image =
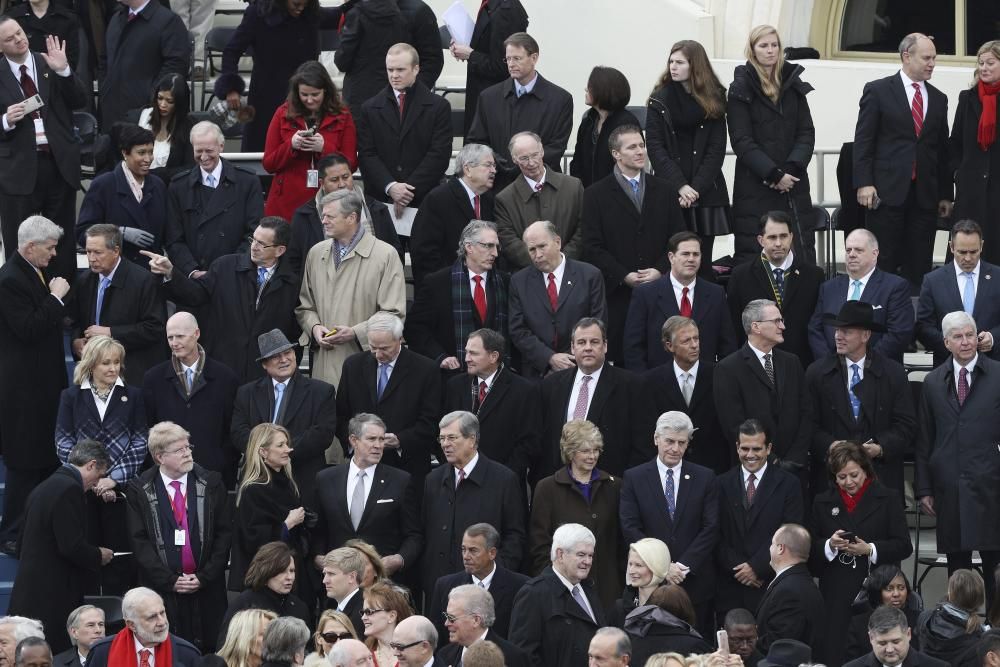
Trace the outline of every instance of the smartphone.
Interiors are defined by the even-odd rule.
[[[45,105],[39,94],[36,94],[24,101],[25,109],[25,116],[33,113]]]
[[[856,536],[854,532],[845,531],[841,533],[841,538],[848,541],[848,542],[855,543],[857,540]]]
[[[304,130],[299,131],[300,136],[306,137],[310,137],[314,136],[316,132],[315,128],[310,127]]]
[[[730,654],[730,649],[729,645],[728,634],[726,630],[719,630],[717,633],[717,642],[719,651],[723,657],[729,658]]]

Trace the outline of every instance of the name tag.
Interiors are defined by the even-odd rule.
[[[186,534],[184,530],[180,529],[174,531],[174,546],[185,546],[186,542]]]
[[[33,121],[36,140],[36,145],[47,145],[48,142],[45,133],[43,121],[41,118],[34,118]]]

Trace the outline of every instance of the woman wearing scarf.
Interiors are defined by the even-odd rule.
[[[985,43],[979,48],[972,86],[960,93],[950,141],[951,160],[955,174],[957,192],[953,220],[971,219],[982,225],[984,243],[982,260],[995,264],[1000,263],[1000,226],[995,221],[994,212],[1000,208],[1000,150],[997,146],[997,96],[1000,91],[1000,39]]]
[[[913,552],[902,505],[897,493],[884,486],[876,479],[871,460],[858,442],[838,441],[831,446],[826,462],[835,486],[819,494],[814,500],[811,532],[813,536],[812,571],[817,575],[827,610],[828,625],[825,650],[816,651],[828,664],[843,665],[853,602],[871,568],[886,564],[898,565]]]

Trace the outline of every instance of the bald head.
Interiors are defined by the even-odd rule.
[[[328,655],[328,661],[332,667],[353,667],[370,666],[373,664],[371,660],[371,653],[363,642],[353,639],[341,639],[333,646]]]
[[[914,82],[926,81],[931,79],[936,62],[936,50],[933,40],[921,33],[912,33],[903,38],[899,47],[901,62],[901,69]]]
[[[554,225],[548,221],[537,221],[528,226],[523,233],[522,237],[532,262],[536,269],[544,273],[549,273],[559,266],[561,260],[561,240]]]
[[[198,341],[200,337],[200,332],[196,318],[191,313],[182,311],[169,318],[166,324],[166,336],[173,355],[186,366],[192,366],[199,360],[200,352]]]

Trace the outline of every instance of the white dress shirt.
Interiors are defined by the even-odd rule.
[[[923,118],[926,119],[929,105],[929,98],[926,83],[922,81],[916,82],[909,78],[902,70],[898,72],[903,83],[907,98],[908,107],[912,110],[913,102],[916,92],[912,84],[917,82],[922,93],[923,106]]]
[[[865,367],[864,367],[866,356],[862,356],[858,361],[852,361],[846,357],[844,359],[846,368],[847,380],[847,387],[850,391],[853,372],[852,366],[857,363],[858,369],[859,381],[864,379],[865,371]]]
[[[768,261],[768,268],[772,273],[772,277],[774,269],[782,269],[786,275],[794,261],[793,252],[789,251],[785,259],[781,265],[774,265],[772,262]]]
[[[552,570],[563,584],[570,592],[571,596],[575,586],[580,586],[581,597],[587,607],[586,611],[590,614],[592,618],[596,618],[585,591],[580,584],[573,584],[554,567],[553,566]],[[577,598],[573,598],[575,602]]]
[[[459,478],[459,470],[464,471],[465,479],[469,478],[478,462],[479,457],[478,450],[469,462],[463,467],[459,468],[453,466],[453,479],[456,485],[457,485]]]
[[[748,342],[748,346],[758,359],[763,369],[765,366],[764,354],[772,354],[772,369],[774,360],[773,351],[766,353],[758,349]]]
[[[964,291],[967,280],[963,275],[965,272],[958,266],[957,262],[953,262],[953,266],[955,270],[959,294],[964,296]],[[978,285],[981,272],[981,262],[978,262],[971,272],[973,274],[974,296],[978,294]]]
[[[148,648],[144,646],[139,642],[138,638],[134,637],[134,648],[137,665],[142,664],[141,657],[141,651],[148,651],[148,663],[150,667],[155,667],[155,648]]]
[[[161,471],[160,473],[161,479],[165,487],[171,503],[174,501],[175,489],[171,486],[172,482],[176,481],[180,482],[180,488],[182,496],[186,499],[187,497],[187,478],[188,474],[186,473],[176,480],[172,479],[165,475]]]
[[[759,489],[760,484],[766,472],[768,465],[766,462],[761,469],[754,473],[755,477],[755,489]],[[741,466],[742,479],[744,492],[746,491],[749,481],[749,476],[751,473]]]
[[[350,460],[347,481],[346,494],[348,513],[349,515],[352,507],[353,494],[358,481],[357,477],[359,472],[364,471],[366,476],[363,478],[364,490],[364,495],[366,503],[372,487],[375,466],[370,466],[363,469],[359,467],[353,458]]]
[[[582,383],[582,378],[587,374],[578,368],[571,392],[566,415],[566,422],[573,419],[576,405]],[[593,399],[600,376],[603,370],[603,366],[590,374],[591,380],[588,385],[588,395],[586,407],[586,414],[589,414],[589,409]]]
[[[537,185],[543,185],[546,180],[547,170],[543,170],[542,177],[537,181],[535,181],[526,176],[522,176],[532,191],[535,191]]]
[[[691,381],[692,393],[696,382],[700,361],[701,360],[695,362],[689,371],[683,371],[675,361],[673,361],[673,367],[676,380],[678,384],[678,388],[682,388],[684,383],[684,375],[691,375],[690,383]]]
[[[679,494],[680,484],[682,476],[682,469],[683,461],[668,469],[673,470],[674,490],[674,495],[675,509]],[[665,493],[665,489],[668,467],[662,461],[658,455],[655,459],[660,480],[660,490]]]
[[[682,285],[670,271],[669,277],[674,293],[676,302],[678,307],[678,311],[680,311],[683,294],[683,290],[686,286],[688,290],[688,298],[693,308],[696,279],[693,279],[689,285]]]
[[[864,293],[867,283],[870,279],[874,271],[878,267],[874,267],[864,276],[857,279],[861,284],[860,286],[861,290],[861,297],[863,298]],[[854,284],[855,280],[848,275],[848,287],[845,299],[850,300],[854,290]]]
[[[115,393],[113,389],[109,394],[107,400],[102,400],[96,393],[91,392],[101,420],[103,421],[109,404],[115,397]],[[91,390],[92,386],[89,378],[85,378],[81,384],[81,389]],[[115,387],[125,387],[123,379],[119,376],[115,383]]]
[[[555,282],[557,297],[560,291],[566,264],[566,259],[564,254],[560,253],[560,264],[549,273],[553,273]],[[548,273],[544,272],[540,272],[542,277],[543,285],[547,292],[548,284]]]
[[[478,579],[475,575],[471,575],[473,585],[477,585],[482,584],[483,588],[488,590],[491,584],[493,578],[496,572],[497,567],[494,561],[492,569],[488,575],[482,579]]]
[[[216,188],[220,185],[222,168],[222,162],[220,158],[215,167],[211,172],[207,172],[203,169],[199,167],[199,170],[202,184],[208,187]],[[210,173],[214,179],[214,186],[208,186],[207,177]]]
[[[965,367],[968,371],[967,378],[968,385],[971,391],[971,385],[973,382],[973,374],[974,368],[978,360],[978,352],[976,355]],[[956,393],[957,394],[961,365],[952,357],[953,368]]]
[[[475,212],[475,203],[474,199],[477,195],[468,185],[463,178],[459,178],[458,181],[464,188],[469,199],[470,206]]]

